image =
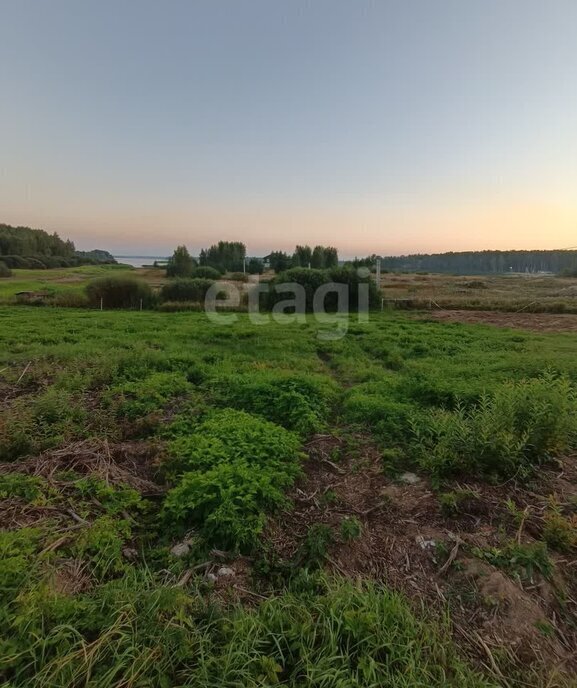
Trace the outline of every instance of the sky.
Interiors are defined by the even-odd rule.
[[[166,255],[183,242],[194,252],[221,239],[245,241],[250,256],[291,249],[298,243],[336,245],[341,256],[482,249],[577,247],[577,0],[7,0],[0,0],[0,222],[44,228],[73,239],[80,249],[103,248],[117,254]]]

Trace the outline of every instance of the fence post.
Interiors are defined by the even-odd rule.
[[[103,297],[101,297],[100,302],[100,309],[102,312],[103,308]]]

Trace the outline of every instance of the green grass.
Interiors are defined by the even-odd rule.
[[[89,280],[111,274],[133,274],[133,269],[128,265],[95,265],[45,270],[14,269],[12,278],[0,279],[0,302],[12,300],[15,294],[22,291],[47,291],[54,294],[74,292],[82,292]]]
[[[355,518],[340,519],[337,526],[312,525],[295,556],[292,575],[268,600],[252,609],[216,604],[207,581],[193,578],[185,590],[174,585],[187,569],[203,562],[213,546],[260,556],[265,519],[286,502],[286,492],[301,470],[303,445],[312,433],[360,432],[381,450],[384,461],[415,467],[442,482],[446,473],[472,472],[491,477],[495,462],[522,478],[556,453],[575,447],[576,416],[572,407],[577,376],[574,334],[535,334],[474,326],[417,321],[402,314],[375,314],[364,325],[352,317],[346,337],[334,341],[319,337],[329,323],[253,325],[244,314],[231,326],[210,322],[203,313],[119,312],[13,306],[0,308],[0,461],[9,462],[85,439],[154,443],[156,478],[166,492],[149,498],[102,475],[58,474],[48,481],[18,472],[5,473],[0,480],[0,497],[42,518],[0,532],[0,620],[3,630],[0,673],[9,686],[264,686],[325,687],[364,686],[489,686],[460,658],[447,628],[384,587],[327,580],[307,572],[326,563],[331,547],[363,537],[363,525]],[[487,561],[523,577],[550,573],[547,551],[538,545],[487,550],[479,554]],[[552,548],[573,551],[573,523],[550,518],[546,535]],[[74,594],[63,593],[54,582],[66,566],[78,566],[87,584]],[[181,559],[170,554],[173,543],[186,536],[190,549]],[[459,496],[445,491],[446,510],[459,512]],[[498,461],[511,446],[510,462]]]

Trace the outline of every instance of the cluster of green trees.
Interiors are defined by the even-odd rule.
[[[561,273],[565,271],[577,270],[577,250],[524,250],[502,251],[485,250],[485,251],[450,252],[439,254],[420,254],[392,257],[385,257],[381,259],[381,265],[383,269],[411,272],[424,271],[442,273],[471,274],[483,274],[515,272],[544,272]]]
[[[269,256],[270,267],[276,272],[279,273],[292,268],[299,267],[303,267],[317,269],[329,269],[338,266],[338,253],[336,248],[332,247],[326,247],[318,245],[313,248],[307,245],[303,246],[297,245],[292,256],[284,252],[280,251],[272,252]]]
[[[0,224],[0,255],[10,255],[27,256],[36,255],[49,256],[72,257],[76,254],[73,242],[62,240],[57,233],[50,234],[43,230],[20,226],[16,227],[5,224]]]
[[[73,241],[61,239],[57,233],[50,234],[43,230],[20,226],[16,227],[6,224],[0,224],[0,260],[8,269],[13,268],[41,269],[65,267],[73,267],[84,264],[109,263],[115,263],[114,258],[108,252],[100,250],[85,252],[76,251]]]
[[[167,276],[172,277],[213,277],[212,275],[198,274],[201,269],[213,269],[220,275],[229,272],[260,274],[264,271],[264,262],[261,258],[253,257],[247,258],[245,243],[220,241],[207,249],[201,250],[198,262],[193,258],[185,246],[178,246],[167,265]],[[292,255],[279,251],[274,251],[267,257],[271,268],[278,274],[287,270],[300,267],[321,270],[326,270],[338,267],[339,263],[337,249],[333,247],[318,246],[312,247],[298,245]]]
[[[244,243],[238,242],[219,241],[218,243],[200,251],[199,262],[201,266],[208,266],[216,269],[223,273],[243,271],[246,257],[246,247]]]
[[[185,246],[178,246],[167,265],[167,276],[172,277],[188,278],[193,277],[198,278],[217,279],[226,272],[261,274],[264,268],[262,260],[258,258],[252,258],[246,259],[246,247],[241,242],[220,242],[206,250],[202,249],[198,262],[193,258]]]

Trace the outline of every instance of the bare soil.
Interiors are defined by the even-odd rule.
[[[577,669],[577,631],[573,621],[577,616],[577,562],[551,553],[556,572],[549,582],[537,573],[528,582],[475,557],[474,548],[502,547],[505,540],[532,543],[541,536],[544,511],[552,494],[561,502],[574,499],[577,492],[577,473],[574,456],[545,471],[537,486],[523,487],[512,481],[497,487],[474,481],[448,486],[444,490],[468,490],[471,496],[461,503],[458,516],[450,517],[443,513],[437,494],[424,476],[411,483],[385,476],[379,452],[367,439],[357,438],[362,452],[342,456],[338,463],[330,459],[342,443],[332,436],[318,436],[308,445],[309,455],[304,477],[291,493],[295,506],[269,522],[264,538],[282,562],[298,560],[299,550],[310,526],[319,522],[331,527],[336,536],[326,561],[326,569],[351,577],[361,577],[381,581],[403,592],[418,605],[440,612],[449,606],[455,635],[471,655],[500,676],[495,656],[505,657],[516,665],[528,663],[545,672]],[[362,536],[346,542],[338,535],[342,518],[354,516],[362,522]],[[520,527],[505,509],[508,498],[525,514]]]
[[[551,332],[577,332],[577,314],[536,313],[462,310],[432,310],[426,314],[426,319],[444,322],[457,322],[471,324],[487,324],[499,327],[514,328],[534,331]]]

